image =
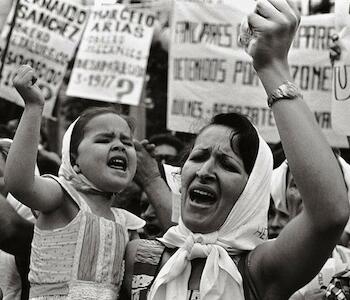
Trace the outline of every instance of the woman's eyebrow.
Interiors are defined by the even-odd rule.
[[[231,155],[226,153],[221,150],[219,150],[220,155],[227,157],[232,160],[236,163],[240,165],[239,166],[243,167],[243,163],[240,158],[239,160],[237,155],[237,157],[231,156]]]
[[[100,132],[96,134],[95,137],[106,137],[111,138],[115,137],[115,133],[113,132]]]

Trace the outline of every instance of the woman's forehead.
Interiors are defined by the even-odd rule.
[[[199,145],[203,145],[215,147],[215,146],[220,145],[220,147],[223,147],[231,149],[231,143],[234,142],[234,138],[231,142],[232,137],[234,134],[234,130],[225,126],[219,125],[210,125],[210,126],[206,128],[200,133],[196,139],[195,143],[195,147]]]
[[[112,113],[108,113],[106,114],[98,115],[93,118],[86,124],[85,129],[85,133],[123,133],[124,135],[131,136],[131,130],[127,122],[121,117],[116,114]]]

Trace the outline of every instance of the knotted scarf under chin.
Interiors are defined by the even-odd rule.
[[[201,299],[244,299],[244,294],[242,286],[242,278],[235,264],[225,249],[217,244],[217,232],[211,235],[191,234],[186,239],[184,244],[168,261],[161,270],[149,294],[148,299],[187,299],[188,283],[191,272],[191,260],[197,258],[207,258],[200,284],[200,291]]]
[[[267,237],[267,214],[268,210],[272,168],[272,154],[266,143],[259,136],[259,149],[255,164],[244,189],[225,221],[218,231],[207,234],[192,233],[181,220],[178,226],[171,227],[160,241],[168,247],[178,249],[165,264],[157,275],[148,295],[148,300],[187,300],[188,284],[191,272],[191,260],[197,258],[207,258],[202,274],[199,290],[201,300],[244,300],[244,294],[242,277],[235,263],[229,255],[239,255],[246,251],[250,251],[263,242]]]

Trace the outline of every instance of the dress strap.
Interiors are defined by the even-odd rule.
[[[126,210],[120,208],[112,207],[111,209],[115,218],[115,222],[119,223],[127,228],[127,230],[136,230],[140,229],[144,226],[146,222],[142,219],[130,212]]]
[[[43,177],[50,178],[54,180],[59,183],[64,190],[72,199],[78,206],[80,210],[90,212],[92,211],[84,199],[83,196],[81,196],[79,192],[72,187],[69,182],[68,182],[63,178],[48,174],[44,175],[43,176]]]

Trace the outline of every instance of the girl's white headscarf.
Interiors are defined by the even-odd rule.
[[[77,189],[81,191],[91,191],[99,193],[106,193],[98,188],[81,173],[77,173],[73,168],[71,164],[70,153],[70,145],[72,132],[75,125],[79,118],[77,118],[68,128],[64,135],[62,143],[62,162],[58,173],[59,177],[62,177],[71,184]]]
[[[230,255],[237,255],[253,249],[267,238],[267,215],[269,204],[271,177],[273,161],[270,149],[264,140],[259,135],[259,148],[255,164],[243,191],[224,223],[218,231],[208,234],[193,234],[180,219],[179,226],[171,227],[160,241],[170,248],[179,248],[161,269],[149,292],[148,299],[153,300],[187,300],[188,284],[191,271],[191,260],[198,257],[207,258],[200,282],[200,300],[226,300],[231,299],[240,300],[244,299],[242,277]]]

